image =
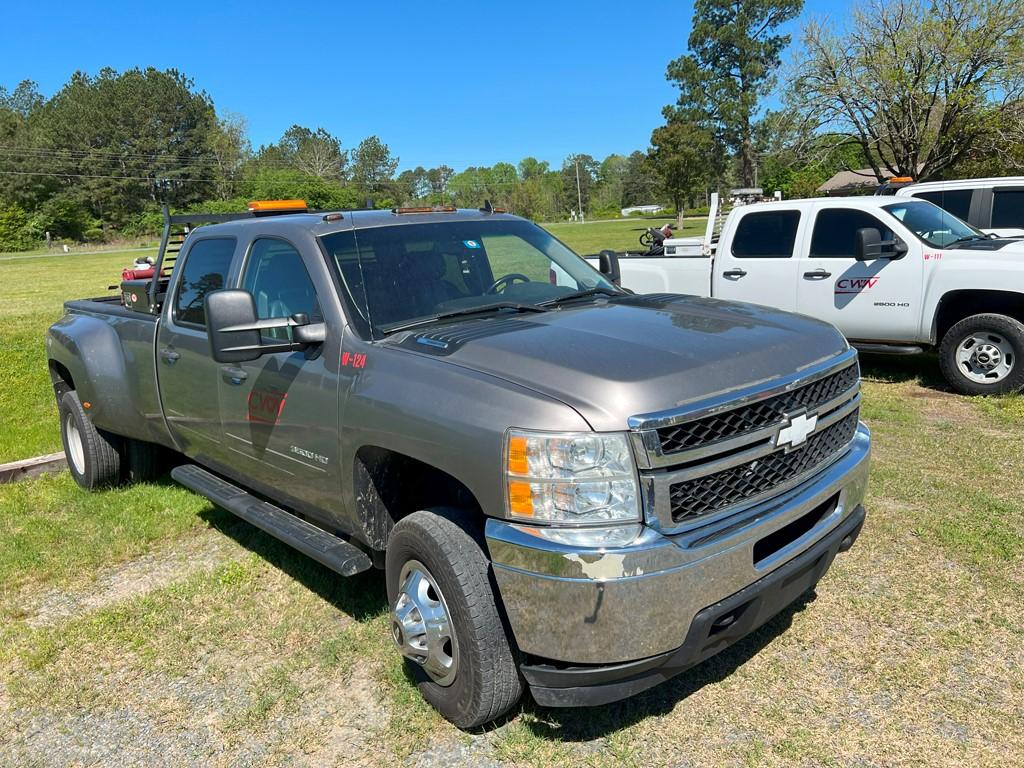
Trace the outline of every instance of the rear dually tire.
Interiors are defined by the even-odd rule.
[[[77,484],[88,490],[119,484],[121,478],[121,454],[124,442],[118,436],[96,429],[88,418],[76,392],[72,390],[64,393],[60,400],[59,407],[61,434],[69,469]]]

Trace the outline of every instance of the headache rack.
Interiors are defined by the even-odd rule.
[[[303,213],[324,215],[324,221],[333,221],[342,218],[342,214],[362,210],[373,210],[371,201],[367,201],[367,207],[331,211],[319,210],[308,210],[303,200],[267,200],[249,202],[249,211],[217,214],[205,213],[188,213],[171,215],[167,205],[162,205],[163,228],[159,249],[154,265],[153,277],[124,280],[120,283],[121,299],[124,306],[129,309],[150,314],[159,314],[166,294],[174,264],[189,234],[199,225],[221,223],[258,217]],[[455,212],[457,208],[450,206],[435,208],[394,208],[393,213],[444,212]],[[488,200],[480,210],[486,213],[504,213],[505,209],[492,207]]]
[[[189,233],[198,225],[253,218],[256,214],[250,211],[237,213],[215,214],[192,213],[171,215],[168,206],[164,205],[162,209],[164,223],[158,252],[154,265],[153,277],[121,281],[120,285],[122,301],[126,308],[151,314],[159,314],[167,288],[171,271],[179,253]]]
[[[302,200],[275,200],[271,201],[253,201],[246,212],[220,213],[188,213],[171,215],[166,204],[162,206],[163,229],[152,278],[125,280],[120,285],[123,304],[126,308],[151,314],[159,314],[168,285],[172,269],[188,235],[199,225],[219,223],[265,216],[304,213],[321,214],[325,211],[309,211]]]

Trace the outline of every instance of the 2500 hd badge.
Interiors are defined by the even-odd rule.
[[[291,453],[302,456],[306,458],[324,465],[329,464],[329,459],[328,457],[291,444],[290,449]]]

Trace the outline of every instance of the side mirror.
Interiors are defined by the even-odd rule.
[[[908,246],[898,239],[882,241],[880,231],[876,228],[870,227],[858,229],[856,233],[855,260],[860,261],[869,261],[881,258],[901,258],[908,250]]]
[[[609,279],[615,286],[621,286],[621,269],[618,254],[611,250],[602,250],[599,255],[599,271]]]
[[[211,355],[217,363],[235,363],[255,360],[260,357],[261,336],[259,330],[254,328],[247,330],[230,330],[239,326],[251,326],[257,322],[257,315],[254,298],[247,290],[225,289],[209,293],[205,298],[205,311]]]
[[[322,323],[310,323],[307,314],[297,314],[287,318],[257,319],[254,297],[248,291],[237,289],[226,289],[212,292],[205,297],[205,307],[211,355],[216,362],[225,363],[249,362],[267,354],[305,349],[313,345],[322,344],[326,337],[326,326]],[[264,343],[261,332],[276,329],[288,329],[289,341]]]

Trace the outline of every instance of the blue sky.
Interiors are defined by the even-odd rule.
[[[253,146],[273,141],[293,123],[326,128],[350,147],[369,134],[378,134],[400,158],[402,168],[447,164],[457,169],[533,155],[557,165],[566,154],[583,151],[598,157],[645,148],[663,106],[675,100],[674,90],[663,78],[667,63],[685,50],[693,4],[685,1],[611,2],[465,2],[461,0],[368,3],[158,2],[53,3],[47,1],[8,3],[0,57],[0,84],[10,88],[28,77],[49,97],[77,68],[93,74],[103,66],[179,68],[211,95],[217,108],[245,116]],[[807,0],[804,16],[845,16],[851,0]]]

